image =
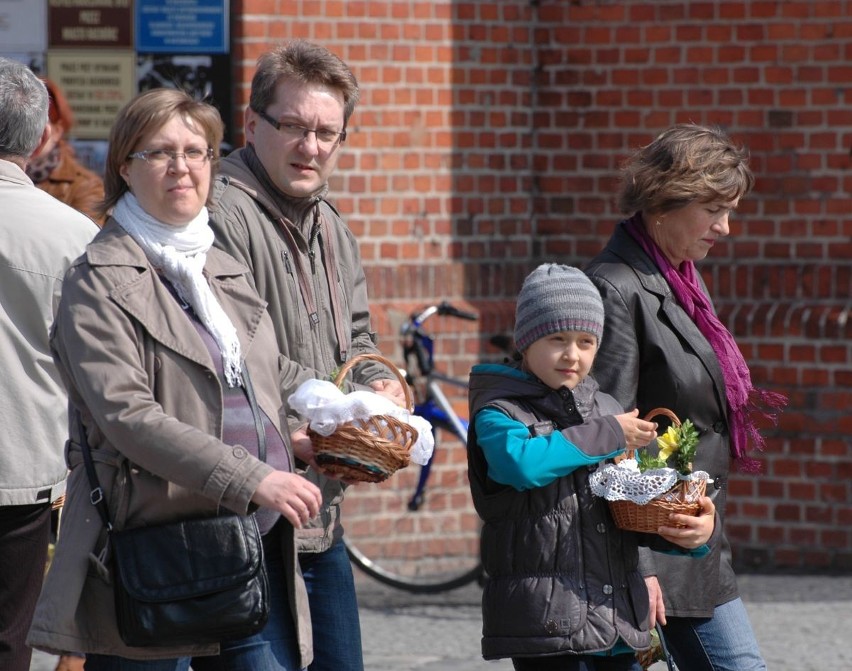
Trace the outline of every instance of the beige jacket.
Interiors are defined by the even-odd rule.
[[[222,390],[210,354],[190,321],[148,263],[140,247],[111,219],[68,273],[51,339],[54,356],[68,389],[71,406],[81,414],[111,516],[117,529],[216,512],[217,506],[243,514],[250,510],[250,497],[271,469],[241,447],[222,444]],[[216,653],[216,646],[177,648],[127,648],[117,633],[108,567],[99,558],[105,543],[105,530],[88,494],[90,489],[78,444],[70,440],[65,455],[71,470],[58,547],[37,607],[28,640],[31,646],[48,651],[74,650],[145,659]],[[238,332],[246,369],[250,372],[259,406],[278,426],[281,420],[280,358],[265,304],[246,281],[246,268],[224,253],[211,248],[205,268],[211,288]],[[303,666],[313,658],[307,599],[290,530],[285,536],[284,555],[289,564],[291,608],[297,624]],[[70,435],[79,436],[74,424]]]
[[[0,448],[0,506],[48,505],[65,492],[66,469],[61,451],[68,431],[65,391],[51,356],[48,335],[60,294],[62,276],[99,230],[83,215],[36,188],[20,166],[0,158],[0,203],[3,207],[0,222],[0,356],[3,380],[0,390],[0,423],[4,440]]]

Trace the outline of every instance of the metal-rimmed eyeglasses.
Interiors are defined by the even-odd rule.
[[[189,167],[197,168],[202,166],[214,157],[213,148],[190,148],[182,152],[166,149],[152,149],[135,152],[129,155],[127,159],[140,159],[144,160],[149,164],[156,167],[162,167],[171,162],[176,161],[178,157],[182,157]]]
[[[254,112],[278,131],[290,140],[303,140],[308,138],[310,133],[314,133],[318,145],[324,149],[331,149],[341,142],[345,141],[347,133],[345,130],[339,132],[328,129],[321,128],[313,129],[297,124],[281,122],[275,119],[266,113],[252,108]]]

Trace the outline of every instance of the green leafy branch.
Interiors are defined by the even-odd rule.
[[[699,439],[699,434],[693,423],[687,419],[679,426],[670,426],[665,433],[657,438],[657,443],[659,450],[658,455],[650,455],[647,450],[641,450],[637,452],[637,460],[640,471],[672,467],[683,475],[691,474]]]

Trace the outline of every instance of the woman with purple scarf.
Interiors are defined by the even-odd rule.
[[[737,462],[742,470],[754,472],[760,465],[746,454],[749,448],[761,449],[763,442],[755,423],[757,416],[770,416],[783,405],[784,396],[754,389],[747,365],[730,332],[717,318],[705,285],[693,264],[706,256],[717,240],[729,234],[729,216],[755,184],[745,151],[735,146],[722,130],[683,123],[665,131],[626,161],[619,199],[620,210],[631,217],[619,223],[605,249],[591,261],[586,272],[601,292],[606,312],[605,328],[593,373],[601,388],[615,397],[623,407],[638,407],[641,415],[654,408],[665,407],[695,424],[701,435],[693,468],[708,471],[713,480],[707,489],[723,525],[730,463]],[[728,539],[723,532],[721,539],[702,560],[644,552],[640,566],[650,591],[652,623],[661,622],[678,668],[690,671],[757,671],[767,669],[738,592]]]

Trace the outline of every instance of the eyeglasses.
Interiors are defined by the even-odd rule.
[[[189,167],[197,168],[202,166],[209,160],[213,158],[213,148],[191,148],[181,152],[165,149],[158,149],[142,150],[129,155],[127,159],[140,159],[144,160],[149,164],[155,167],[162,167],[175,160],[181,156]]]
[[[278,121],[262,111],[254,110],[258,115],[283,135],[291,140],[300,140],[307,139],[310,133],[314,133],[316,137],[317,143],[320,147],[327,150],[332,148],[339,142],[345,141],[347,133],[345,130],[340,132],[322,128],[316,129],[311,129],[297,124],[285,123]]]

